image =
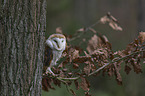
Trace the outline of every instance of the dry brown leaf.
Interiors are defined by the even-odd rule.
[[[131,63],[134,69],[134,72],[136,72],[136,74],[142,73],[141,64],[136,62],[137,61],[132,61]]]
[[[114,69],[110,68],[108,70],[108,74],[109,76],[113,76],[114,74]]]
[[[74,59],[78,57],[79,57],[79,51],[75,49],[72,53],[72,58]]]
[[[124,30],[119,26],[117,19],[114,17],[109,13],[107,13],[107,15],[101,18],[100,21],[103,25],[104,24],[109,23],[109,25],[112,29],[120,31]]]
[[[91,41],[90,39],[88,44],[87,51],[91,54],[96,48],[97,50],[98,44],[98,37],[99,36],[95,35],[91,38]]]
[[[75,63],[73,63],[73,67],[74,69],[78,69],[79,67],[79,65]]]
[[[120,31],[124,30],[115,22],[111,21],[109,23],[110,28],[111,26],[112,28],[112,29]]]
[[[79,50],[73,49],[75,48],[71,48],[68,50],[69,58],[69,62],[72,62],[72,60],[78,57],[79,57]]]
[[[114,52],[114,55],[118,55],[122,57],[127,56],[124,54],[124,50],[122,51],[118,51]]]
[[[139,35],[140,38],[141,36],[141,41],[142,43],[145,42],[145,32],[140,32]]]
[[[96,30],[92,29],[94,28],[90,28],[88,29],[94,33],[97,33]]]
[[[125,69],[123,70],[127,73],[125,74],[129,74],[131,70],[131,68],[127,65],[125,65]]]
[[[104,36],[99,36],[95,35],[90,39],[92,40],[89,40],[87,48],[87,52],[88,50],[89,54],[91,54],[98,48],[100,48],[107,43],[105,42],[109,42],[108,41],[107,37],[103,35]]]
[[[116,80],[118,84],[118,85],[122,85],[122,79],[121,75],[119,71],[120,67],[119,69],[116,64],[118,63],[116,63],[114,64],[115,72]]]
[[[80,57],[73,59],[73,62],[76,63],[83,63],[87,61],[91,61],[91,57],[82,56],[78,56]]]
[[[88,93],[90,92],[85,92],[85,96],[92,96]]]
[[[85,30],[85,28],[80,28],[80,29],[76,31],[80,32],[84,32]]]
[[[79,88],[79,82],[76,80],[74,81],[76,89],[78,90]]]
[[[99,48],[93,52],[92,55],[96,55],[94,54],[102,56],[106,58],[108,58],[108,54],[109,55],[106,49],[102,48]]]
[[[109,42],[108,38],[104,35],[102,36],[105,42]]]
[[[84,52],[87,57],[91,57],[90,56],[85,50]]]
[[[89,83],[86,79],[87,78],[81,77],[81,85],[80,85],[83,90],[88,91],[89,91],[90,84]]]
[[[61,87],[61,81],[57,79],[53,79],[53,83],[57,86]]]
[[[52,79],[50,78],[45,77],[43,78],[42,79],[42,83],[43,81],[42,85],[42,89],[46,91],[49,91],[49,89],[56,89],[50,84],[52,83]]]
[[[91,69],[91,64],[90,64],[86,66],[85,65],[84,70],[85,74],[89,75],[88,74],[90,73]]]
[[[101,23],[106,24],[104,23],[109,22],[109,18],[107,16],[103,16],[100,20]]]
[[[56,29],[56,33],[62,34],[62,28],[61,27],[57,27]]]

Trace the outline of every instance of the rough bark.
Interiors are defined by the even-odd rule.
[[[1,3],[0,14],[0,96],[40,96],[41,94],[41,85],[43,60],[44,42],[44,35],[46,27],[46,0],[1,0],[0,3]]]

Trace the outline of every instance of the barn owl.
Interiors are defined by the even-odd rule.
[[[57,62],[60,58],[62,54],[62,53],[66,48],[66,39],[64,35],[62,34],[52,34],[52,36],[51,34],[47,40],[46,39],[45,45],[46,43],[45,50],[44,65],[45,63],[44,68],[44,70],[46,74],[51,73],[49,74],[56,75],[52,72],[51,68],[56,65],[57,65]]]

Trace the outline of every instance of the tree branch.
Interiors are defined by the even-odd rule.
[[[103,69],[109,65],[116,62],[126,59],[126,58],[135,54],[138,54],[142,52],[145,52],[145,50],[141,50],[141,51],[134,52],[121,58],[114,61],[110,62],[106,64],[94,71],[87,75],[84,75],[84,77],[90,76],[95,74]],[[76,80],[80,78],[80,76],[76,77],[68,78],[58,77],[56,78],[60,80],[66,80],[64,81],[71,80]]]
[[[88,27],[84,28],[81,28],[81,32],[82,33],[78,34],[79,32],[76,33],[75,36],[72,36],[74,37],[69,40],[68,41],[70,42],[76,39],[81,37],[84,33],[91,29],[93,28],[91,27],[93,27],[100,23],[100,18],[98,21]],[[79,31],[79,30],[78,29],[78,31]]]

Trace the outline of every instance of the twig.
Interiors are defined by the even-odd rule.
[[[84,33],[91,29],[93,28],[91,27],[93,27],[100,23],[100,20],[98,20],[98,21],[88,27],[84,28],[83,32],[82,30],[81,33],[82,34],[77,34],[80,32],[76,32],[78,33],[74,35],[76,36],[72,36],[74,37],[70,39],[69,42],[70,42],[76,39],[81,37]]]
[[[85,31],[91,30],[89,29],[95,26],[100,23],[100,18],[98,21],[88,27],[87,27]]]
[[[76,77],[68,78],[58,77],[57,78],[57,79],[62,80],[76,80],[80,78],[80,76]]]

